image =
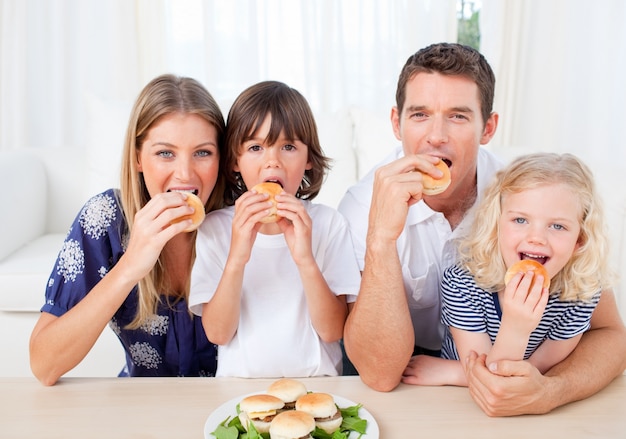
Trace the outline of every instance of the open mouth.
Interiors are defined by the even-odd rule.
[[[452,163],[449,159],[443,158],[440,159],[449,167],[451,167]]]
[[[274,179],[267,179],[269,180],[265,180],[265,182],[278,184],[279,185],[280,185],[282,189],[283,185],[281,181]]]
[[[547,256],[537,255],[526,253],[519,253],[519,256],[521,260],[533,260],[543,265],[546,263],[549,258]]]
[[[196,189],[187,190],[179,189],[168,189],[167,192],[172,192],[172,191],[176,192],[180,192],[191,193],[197,196],[199,193],[200,192]]]

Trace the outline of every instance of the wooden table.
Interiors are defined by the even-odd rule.
[[[169,438],[204,438],[204,423],[212,411],[230,399],[246,394],[263,392],[273,380],[260,379],[208,378],[63,378],[55,386],[45,387],[33,378],[0,378],[0,438]],[[503,418],[489,418],[474,404],[465,388],[447,387],[423,387],[402,385],[389,394],[372,391],[356,377],[311,378],[302,380],[309,390],[328,392],[362,404],[376,418],[380,431],[380,437],[387,439],[410,438],[534,438],[626,438],[626,375],[622,375],[601,392],[585,400],[564,406],[546,415]]]

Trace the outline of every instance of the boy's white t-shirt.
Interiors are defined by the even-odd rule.
[[[326,343],[321,340],[312,325],[300,276],[283,235],[265,235],[258,233],[244,273],[239,324],[236,334],[229,343],[218,348],[218,366],[216,376],[263,377],[298,377],[341,374],[342,353],[338,342]],[[360,274],[346,220],[336,210],[324,205],[303,201],[312,220],[312,248],[315,259],[331,290],[337,295],[347,295],[348,303],[356,300],[360,284]],[[211,299],[221,278],[230,245],[234,207],[229,207],[209,214],[199,229],[196,244],[196,260],[192,271],[189,304],[191,311],[201,316],[202,305]]]

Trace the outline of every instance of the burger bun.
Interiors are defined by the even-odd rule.
[[[203,221],[205,217],[205,209],[204,205],[198,196],[190,192],[185,192],[186,196],[185,202],[194,209],[194,213],[182,216],[171,221],[171,225],[191,218],[192,222],[183,232],[191,232],[197,229]]]
[[[296,402],[296,410],[307,412],[314,417],[316,426],[320,428],[330,435],[341,427],[343,420],[341,414],[331,394],[319,393],[309,393],[299,398]]]
[[[311,438],[311,432],[313,432],[316,426],[314,418],[310,414],[296,410],[290,410],[279,413],[271,423],[269,430],[270,437],[273,439],[306,439]]]
[[[267,394],[274,396],[282,400],[286,405],[291,404],[295,404],[295,401],[302,396],[307,394],[307,388],[303,383],[297,380],[288,378],[281,378],[270,385],[267,390]]]
[[[443,172],[443,176],[437,179],[427,174],[423,173],[423,185],[422,194],[430,196],[437,195],[445,191],[449,186],[451,182],[451,176],[449,168],[445,162],[440,159],[438,163],[434,166]]]
[[[277,214],[277,201],[275,200],[275,196],[281,193],[283,189],[281,185],[277,183],[271,182],[263,182],[253,186],[251,190],[261,193],[269,195],[269,201],[272,202],[272,206],[270,208],[270,213],[265,217],[260,220],[261,223],[273,223],[278,221],[280,217]]]
[[[544,266],[540,263],[533,260],[527,259],[525,260],[521,260],[517,262],[510,266],[505,275],[504,284],[508,284],[511,279],[518,273],[526,273],[532,270],[533,274],[533,283],[531,286],[534,284],[535,276],[539,275],[543,276],[543,288],[549,288],[550,284],[550,278]]]
[[[249,422],[252,422],[256,430],[260,433],[268,433],[271,422],[279,410],[283,408],[284,402],[278,398],[271,395],[263,394],[246,396],[239,404],[240,408],[239,419],[243,427],[248,431],[249,427]]]

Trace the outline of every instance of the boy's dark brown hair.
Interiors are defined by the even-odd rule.
[[[232,205],[238,197],[249,189],[233,170],[244,142],[254,137],[267,117],[271,115],[271,125],[266,140],[271,145],[283,134],[286,138],[303,142],[308,148],[308,159],[312,165],[311,169],[306,171],[296,197],[303,199],[313,199],[319,192],[326,173],[330,168],[330,159],[324,155],[318,136],[317,128],[312,111],[306,99],[296,90],[279,81],[262,81],[248,88],[239,95],[231,107],[227,120],[225,162],[224,174],[226,178],[226,204]]]

